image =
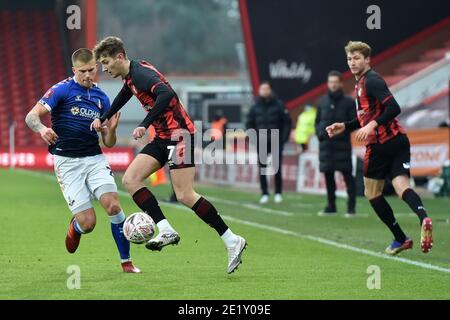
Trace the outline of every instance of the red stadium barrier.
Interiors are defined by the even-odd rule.
[[[5,167],[10,167],[11,161],[13,161],[14,167],[18,168],[34,170],[44,170],[53,171],[53,156],[47,150],[40,148],[17,148],[13,156],[11,158],[9,151],[6,149],[0,149],[0,168]],[[134,158],[134,149],[130,147],[114,147],[116,148],[103,150],[104,153],[109,163],[114,171],[125,171],[128,166]]]

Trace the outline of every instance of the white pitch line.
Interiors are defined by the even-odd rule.
[[[287,235],[290,235],[305,239],[340,248],[376,257],[396,261],[415,266],[427,269],[432,270],[448,273],[450,273],[450,269],[430,264],[408,259],[399,257],[390,256],[377,252],[359,248],[345,244],[340,243],[320,237],[302,234],[288,230],[257,223],[239,219],[233,217],[227,216],[221,216],[229,221],[238,223],[250,226],[257,228],[271,231]]]
[[[274,232],[286,235],[289,235],[304,239],[321,243],[327,245],[351,251],[367,255],[403,263],[430,270],[438,271],[446,273],[450,273],[450,269],[426,263],[408,259],[405,258],[389,256],[385,254],[344,244],[327,239],[315,236],[303,234],[296,232],[263,224],[240,219],[229,216],[220,215],[226,220],[260,229]],[[165,202],[160,203],[165,206],[183,210],[183,211],[192,212],[192,210],[182,205]],[[55,177],[47,174],[42,174],[29,171],[21,170],[23,172],[45,177],[51,180],[56,180]],[[118,193],[123,196],[131,198],[131,196],[126,191],[119,190]]]
[[[286,211],[277,210],[268,208],[264,208],[256,205],[255,204],[243,203],[238,202],[229,200],[222,199],[210,196],[208,196],[208,199],[210,199],[216,202],[224,203],[225,204],[236,205],[250,209],[257,210],[259,211],[277,215],[286,216],[294,216],[294,213]]]

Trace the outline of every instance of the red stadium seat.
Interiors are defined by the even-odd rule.
[[[59,35],[59,23],[54,11],[24,11],[18,10],[14,11],[0,10],[0,23],[2,27],[0,31],[0,43],[5,44],[0,51],[0,59],[5,62],[0,78],[2,85],[0,89],[0,146],[5,147],[9,144],[8,139],[9,117],[17,124],[16,137],[18,146],[28,146],[33,145],[44,146],[45,144],[38,135],[31,132],[24,122],[25,115],[43,95],[47,89],[55,83],[65,78],[66,74],[62,52],[63,43]],[[44,117],[43,122],[50,124],[50,117]],[[18,65],[21,71],[18,72]]]

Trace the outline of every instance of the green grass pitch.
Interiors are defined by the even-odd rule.
[[[181,236],[180,245],[167,247],[160,252],[147,251],[144,246],[132,245],[132,256],[136,265],[142,270],[142,274],[124,274],[121,270],[117,251],[111,234],[109,220],[101,208],[96,203],[97,225],[93,233],[83,236],[78,251],[71,255],[65,251],[64,240],[71,216],[53,174],[0,170],[0,299],[450,299],[450,199],[426,199],[425,204],[434,222],[434,248],[427,256],[419,251],[420,230],[418,220],[404,203],[394,198],[389,198],[404,230],[414,241],[414,248],[401,254],[401,259],[386,258],[382,253],[391,240],[391,235],[362,198],[358,198],[357,209],[358,216],[352,219],[345,219],[342,214],[334,217],[318,217],[316,212],[324,207],[324,197],[291,193],[286,193],[282,205],[270,203],[262,209],[258,204],[259,194],[230,188],[203,186],[196,190],[211,200],[233,230],[247,239],[249,245],[243,256],[243,263],[233,275],[226,275],[226,251],[220,238],[192,212],[181,207],[161,203],[162,209]],[[67,281],[71,274],[66,271],[73,264],[80,268],[81,289],[68,289]],[[379,266],[381,289],[368,289],[368,266]],[[127,215],[139,210],[128,195],[120,193],[121,203]],[[152,189],[158,199],[168,198],[170,190],[167,185]],[[338,206],[341,212],[345,209],[345,199],[339,199]]]

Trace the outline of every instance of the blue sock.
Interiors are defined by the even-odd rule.
[[[130,243],[125,237],[123,233],[123,225],[126,218],[123,211],[122,211],[114,216],[110,216],[112,234],[116,243],[122,262],[128,261],[130,258]]]

